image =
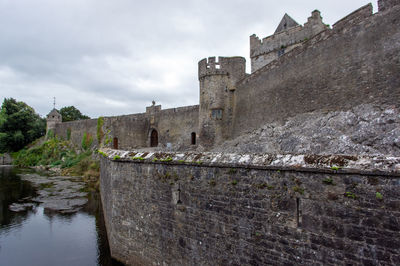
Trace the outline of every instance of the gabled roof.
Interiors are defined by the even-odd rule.
[[[61,114],[54,108],[47,116],[47,117],[52,116],[57,116],[55,115],[59,116]]]
[[[286,13],[285,14],[282,19],[276,30],[274,34],[285,30],[299,25],[297,22]]]

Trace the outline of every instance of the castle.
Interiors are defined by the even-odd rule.
[[[176,150],[192,150],[197,149],[208,150],[228,140],[272,122],[282,122],[296,115],[321,110],[328,112],[348,109],[363,104],[382,105],[399,107],[400,93],[399,37],[398,24],[394,14],[398,7],[398,0],[378,0],[379,12],[374,14],[371,3],[362,7],[334,24],[332,28],[324,24],[319,11],[315,9],[304,25],[300,25],[287,14],[283,17],[274,34],[261,40],[255,35],[250,36],[251,74],[246,73],[246,60],[242,57],[211,57],[201,60],[198,64],[198,73],[200,92],[199,105],[162,110],[160,105],[149,106],[144,113],[102,118],[61,123],[61,117],[54,108],[47,117],[47,130],[53,130],[57,135],[70,139],[79,146],[84,133],[94,137],[93,145],[104,145],[118,149],[134,149],[150,147],[169,148]],[[101,123],[100,136],[98,127]]]
[[[96,145],[100,146],[100,192],[109,244],[112,257],[129,265],[397,265],[400,260],[400,159],[399,155],[400,141],[400,0],[378,0],[379,11],[374,14],[371,4],[362,7],[329,27],[322,22],[319,11],[314,11],[303,27],[285,14],[274,35],[261,40],[254,35],[250,37],[251,75],[245,72],[245,59],[241,57],[210,57],[199,62],[200,101],[198,105],[164,110],[158,104],[147,107],[145,113],[61,123],[61,116],[54,109],[48,116],[48,129],[78,145],[84,136],[92,136]],[[258,153],[242,151],[230,154],[226,140],[242,138],[247,132],[261,130],[265,125],[273,127],[299,116],[315,114],[312,118],[322,123],[313,124],[313,130],[329,137],[331,133],[319,117],[360,107],[359,117],[349,115],[337,127],[343,140],[353,138],[345,134],[348,127],[363,134],[362,138],[374,146],[374,136],[384,139],[383,145],[394,147],[393,154],[368,155],[355,153],[346,155],[301,153],[297,150],[288,154]],[[281,131],[283,136],[271,135],[284,141],[292,137]],[[380,112],[370,111],[364,106],[377,106]],[[216,147],[222,148],[222,152],[214,152]],[[295,128],[296,120],[288,125]],[[305,136],[296,140],[304,142]]]

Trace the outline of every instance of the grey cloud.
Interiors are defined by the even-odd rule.
[[[110,115],[143,112],[153,99],[162,104],[164,108],[198,104],[197,62],[204,57],[221,55],[226,56],[245,56],[248,61],[249,35],[255,33],[261,37],[272,34],[284,13],[288,13],[300,23],[304,23],[313,10],[317,8],[321,11],[325,22],[331,24],[368,2],[363,0],[353,1],[287,1],[283,2],[251,0],[228,0],[215,1],[211,0],[165,1],[152,0],[144,1],[120,0],[68,0],[1,0],[0,5],[0,101],[5,97],[12,97],[25,101],[36,109],[43,116],[51,109],[52,97],[57,96],[57,107],[73,105],[89,116]]]

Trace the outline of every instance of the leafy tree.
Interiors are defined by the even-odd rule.
[[[45,134],[46,124],[46,120],[35,113],[34,109],[23,102],[18,102],[12,98],[5,98],[1,107],[0,116],[0,152],[12,151],[16,151],[22,148],[26,145]]]
[[[62,117],[62,122],[72,121],[77,120],[90,119],[90,117],[82,114],[78,109],[73,106],[67,106],[69,107],[64,107],[60,109],[60,113]]]

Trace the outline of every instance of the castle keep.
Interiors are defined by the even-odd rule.
[[[362,7],[335,23],[331,28],[324,24],[317,9],[302,27],[286,13],[274,34],[261,40],[254,35],[250,36],[251,74],[246,73],[244,57],[210,57],[199,61],[200,105],[162,110],[155,102],[144,113],[61,123],[56,109],[48,115],[48,129],[80,146],[83,135],[94,137],[94,144],[101,149],[101,166],[100,189],[110,249],[113,257],[129,265],[398,265],[400,257],[400,17],[400,0],[378,0],[379,12],[373,13],[371,4]],[[237,153],[226,152],[232,142],[252,132],[260,132],[257,136],[278,139],[281,146],[297,147],[293,143],[303,143],[309,135],[291,136],[289,130],[298,127],[305,132],[297,117],[315,119],[311,131],[332,139],[334,147],[343,142],[349,152],[339,155],[337,149],[329,154],[322,138],[311,138],[319,147],[318,152],[301,152],[298,148],[284,154],[241,150],[239,140]],[[357,141],[368,149],[365,153],[355,151]],[[255,137],[253,146],[269,146],[270,142],[259,142]],[[391,148],[379,154],[373,152],[377,146]],[[334,115],[339,113],[345,116],[340,123],[335,123]],[[326,125],[332,121],[336,131]],[[272,131],[284,125],[284,131]],[[347,134],[349,129],[358,134]]]

